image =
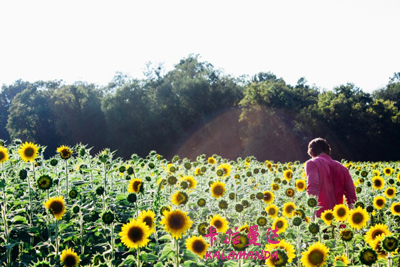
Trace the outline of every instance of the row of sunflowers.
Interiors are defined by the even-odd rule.
[[[233,162],[216,155],[209,157],[200,154],[195,161],[175,156],[170,162],[152,150],[144,159],[135,154],[128,161],[117,157],[108,148],[96,155],[92,155],[86,145],[60,146],[51,159],[44,159],[43,152],[46,148],[32,143],[23,143],[16,139],[11,145],[0,143],[1,251],[0,265],[9,266],[158,266],[304,266],[308,267],[327,266],[399,266],[400,201],[397,195],[400,187],[400,162],[342,162],[350,171],[356,188],[357,200],[352,210],[345,203],[326,211],[318,219],[313,216],[318,208],[318,200],[306,194],[306,178],[303,164],[297,161],[284,163],[270,161],[260,162],[253,157],[239,158]],[[253,257],[253,252],[266,252],[275,257]]]

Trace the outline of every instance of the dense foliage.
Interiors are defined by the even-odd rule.
[[[127,160],[117,157],[108,148],[95,155],[86,146],[79,144],[74,147],[62,146],[47,160],[42,157],[46,147],[16,140],[12,144],[0,147],[0,197],[1,201],[0,238],[0,266],[29,267],[116,266],[122,267],[137,266],[234,267],[267,266],[304,266],[309,267],[326,266],[395,266],[399,264],[400,203],[397,196],[400,189],[400,162],[342,162],[350,171],[356,188],[357,198],[354,209],[349,209],[345,203],[323,213],[320,219],[312,220],[318,203],[314,197],[307,196],[304,164],[298,161],[283,163],[270,161],[260,162],[251,156],[230,161],[217,155],[210,157],[201,154],[193,161],[175,156],[170,162],[154,151],[142,158],[134,154]],[[279,258],[225,259],[215,256],[218,251],[225,251],[225,257],[232,253],[259,251],[277,252]],[[212,246],[208,234],[211,225],[217,229],[218,235]],[[234,245],[232,232],[237,232],[240,242]],[[274,238],[268,228],[279,230]],[[260,236],[252,235],[255,225]],[[212,252],[213,259],[206,258],[207,252]]]
[[[400,134],[399,98],[400,94],[400,74],[395,74],[385,87],[370,94],[351,84],[342,85],[327,91],[308,85],[303,77],[293,86],[271,73],[260,73],[252,77],[233,78],[216,69],[209,63],[199,61],[198,56],[189,56],[178,63],[173,70],[166,73],[162,67],[149,65],[144,79],[133,79],[119,72],[106,87],[99,87],[83,82],[67,85],[60,81],[40,81],[32,83],[19,80],[10,85],[3,85],[0,94],[0,139],[9,140],[16,138],[28,141],[47,144],[50,152],[63,143],[72,144],[82,142],[94,147],[94,152],[105,146],[117,151],[117,155],[128,158],[133,150],[143,157],[153,148],[169,158],[176,154],[193,159],[199,154],[204,153],[208,155],[215,153],[231,159],[253,155],[260,160],[269,159],[284,161],[291,160],[305,160],[307,156],[305,152],[308,142],[315,137],[324,137],[333,145],[333,157],[355,160],[394,160],[400,157],[399,143],[397,139]]]

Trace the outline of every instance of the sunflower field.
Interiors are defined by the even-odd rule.
[[[304,163],[296,162],[283,163],[270,161],[260,162],[253,157],[239,158],[233,162],[217,155],[207,156],[201,155],[194,161],[176,156],[170,162],[152,150],[144,159],[135,154],[128,160],[116,157],[114,152],[106,149],[96,155],[92,155],[86,145],[60,146],[50,159],[43,159],[44,146],[15,140],[11,145],[0,144],[0,177],[1,217],[0,266],[142,266],[183,266],[187,267],[208,266],[399,266],[400,200],[398,196],[400,189],[400,162],[355,162],[341,161],[351,172],[357,195],[357,201],[351,210],[346,204],[337,205],[333,210],[326,210],[319,219],[312,216],[318,208],[318,200],[307,195]],[[275,257],[253,257],[253,253],[265,251],[275,253]],[[248,256],[237,258],[238,253]]]

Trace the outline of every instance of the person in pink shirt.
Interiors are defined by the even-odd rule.
[[[339,162],[330,158],[331,151],[331,147],[325,139],[321,138],[316,138],[311,141],[308,146],[308,153],[312,158],[305,163],[305,168],[307,179],[307,191],[308,195],[315,196],[318,200],[320,208],[317,212],[317,217],[320,217],[322,212],[328,209],[333,209],[336,204],[343,204],[343,194],[346,198],[349,208],[352,208],[357,199],[356,197],[354,184],[348,169]]]

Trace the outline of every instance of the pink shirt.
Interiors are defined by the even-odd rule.
[[[343,204],[343,195],[345,195],[350,208],[352,208],[357,199],[355,193],[355,189],[353,181],[347,168],[343,166],[340,162],[331,159],[330,155],[324,154],[320,154],[320,155],[307,161],[305,164],[305,169],[307,177],[307,194],[316,196],[321,207],[317,213],[317,217],[320,217],[321,213],[327,209],[333,209],[336,204]]]

